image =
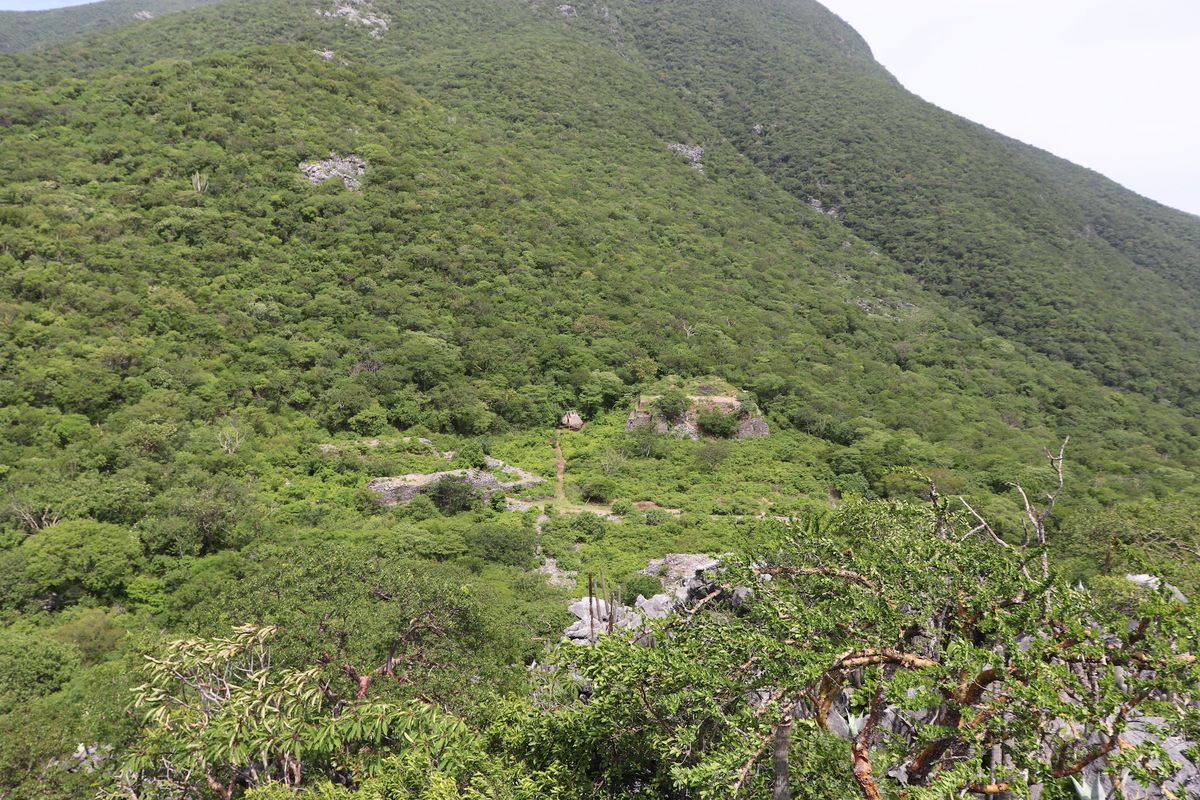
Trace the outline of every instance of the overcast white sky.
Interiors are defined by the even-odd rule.
[[[911,91],[944,108],[1103,173],[1135,191],[1174,207],[1200,215],[1200,0],[820,0],[865,36],[877,58]]]
[[[821,0],[863,34],[879,59],[906,87],[939,106],[1108,175],[1129,188],[1174,207],[1200,214],[1200,0]],[[0,0],[0,9],[55,8],[74,3],[57,0]]]

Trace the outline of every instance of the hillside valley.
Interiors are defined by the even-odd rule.
[[[1128,796],[1177,797],[1194,786],[1196,610],[1185,600],[1200,589],[1200,219],[1141,198],[1101,176],[942,111],[903,90],[848,25],[811,0],[556,3],[501,0],[239,0],[143,3],[111,1],[0,18],[0,798],[592,798],[1074,796],[1073,779]]]

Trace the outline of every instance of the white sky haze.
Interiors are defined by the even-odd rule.
[[[1171,206],[1200,215],[1200,0],[821,0],[865,37],[878,59],[912,92],[950,111],[1105,174],[1133,190]],[[0,0],[0,9],[42,8],[76,4],[79,0]]]
[[[1102,173],[1137,192],[1174,207],[1200,215],[1200,0],[821,0],[865,37],[878,60],[910,90],[936,105]]]

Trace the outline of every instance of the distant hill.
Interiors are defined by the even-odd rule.
[[[211,4],[220,0],[101,0],[97,2],[63,8],[40,11],[0,11],[0,52],[12,52],[49,46],[83,34],[107,28],[147,21],[165,14]]]

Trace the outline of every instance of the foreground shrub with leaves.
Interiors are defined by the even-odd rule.
[[[658,628],[650,648],[610,636],[594,648],[570,653],[590,691],[587,704],[569,704],[547,717],[531,716],[523,737],[512,742],[533,760],[568,765],[601,795],[642,786],[662,797],[900,797],[917,800],[978,795],[1065,797],[1071,779],[1169,787],[1176,769],[1162,745],[1169,736],[1196,736],[1198,717],[1191,707],[1199,679],[1197,613],[1168,589],[1129,591],[1120,604],[1057,579],[1036,543],[1020,549],[989,538],[974,519],[928,508],[862,501],[843,509],[823,528],[800,535],[781,528],[740,561],[728,564],[710,594]]]

